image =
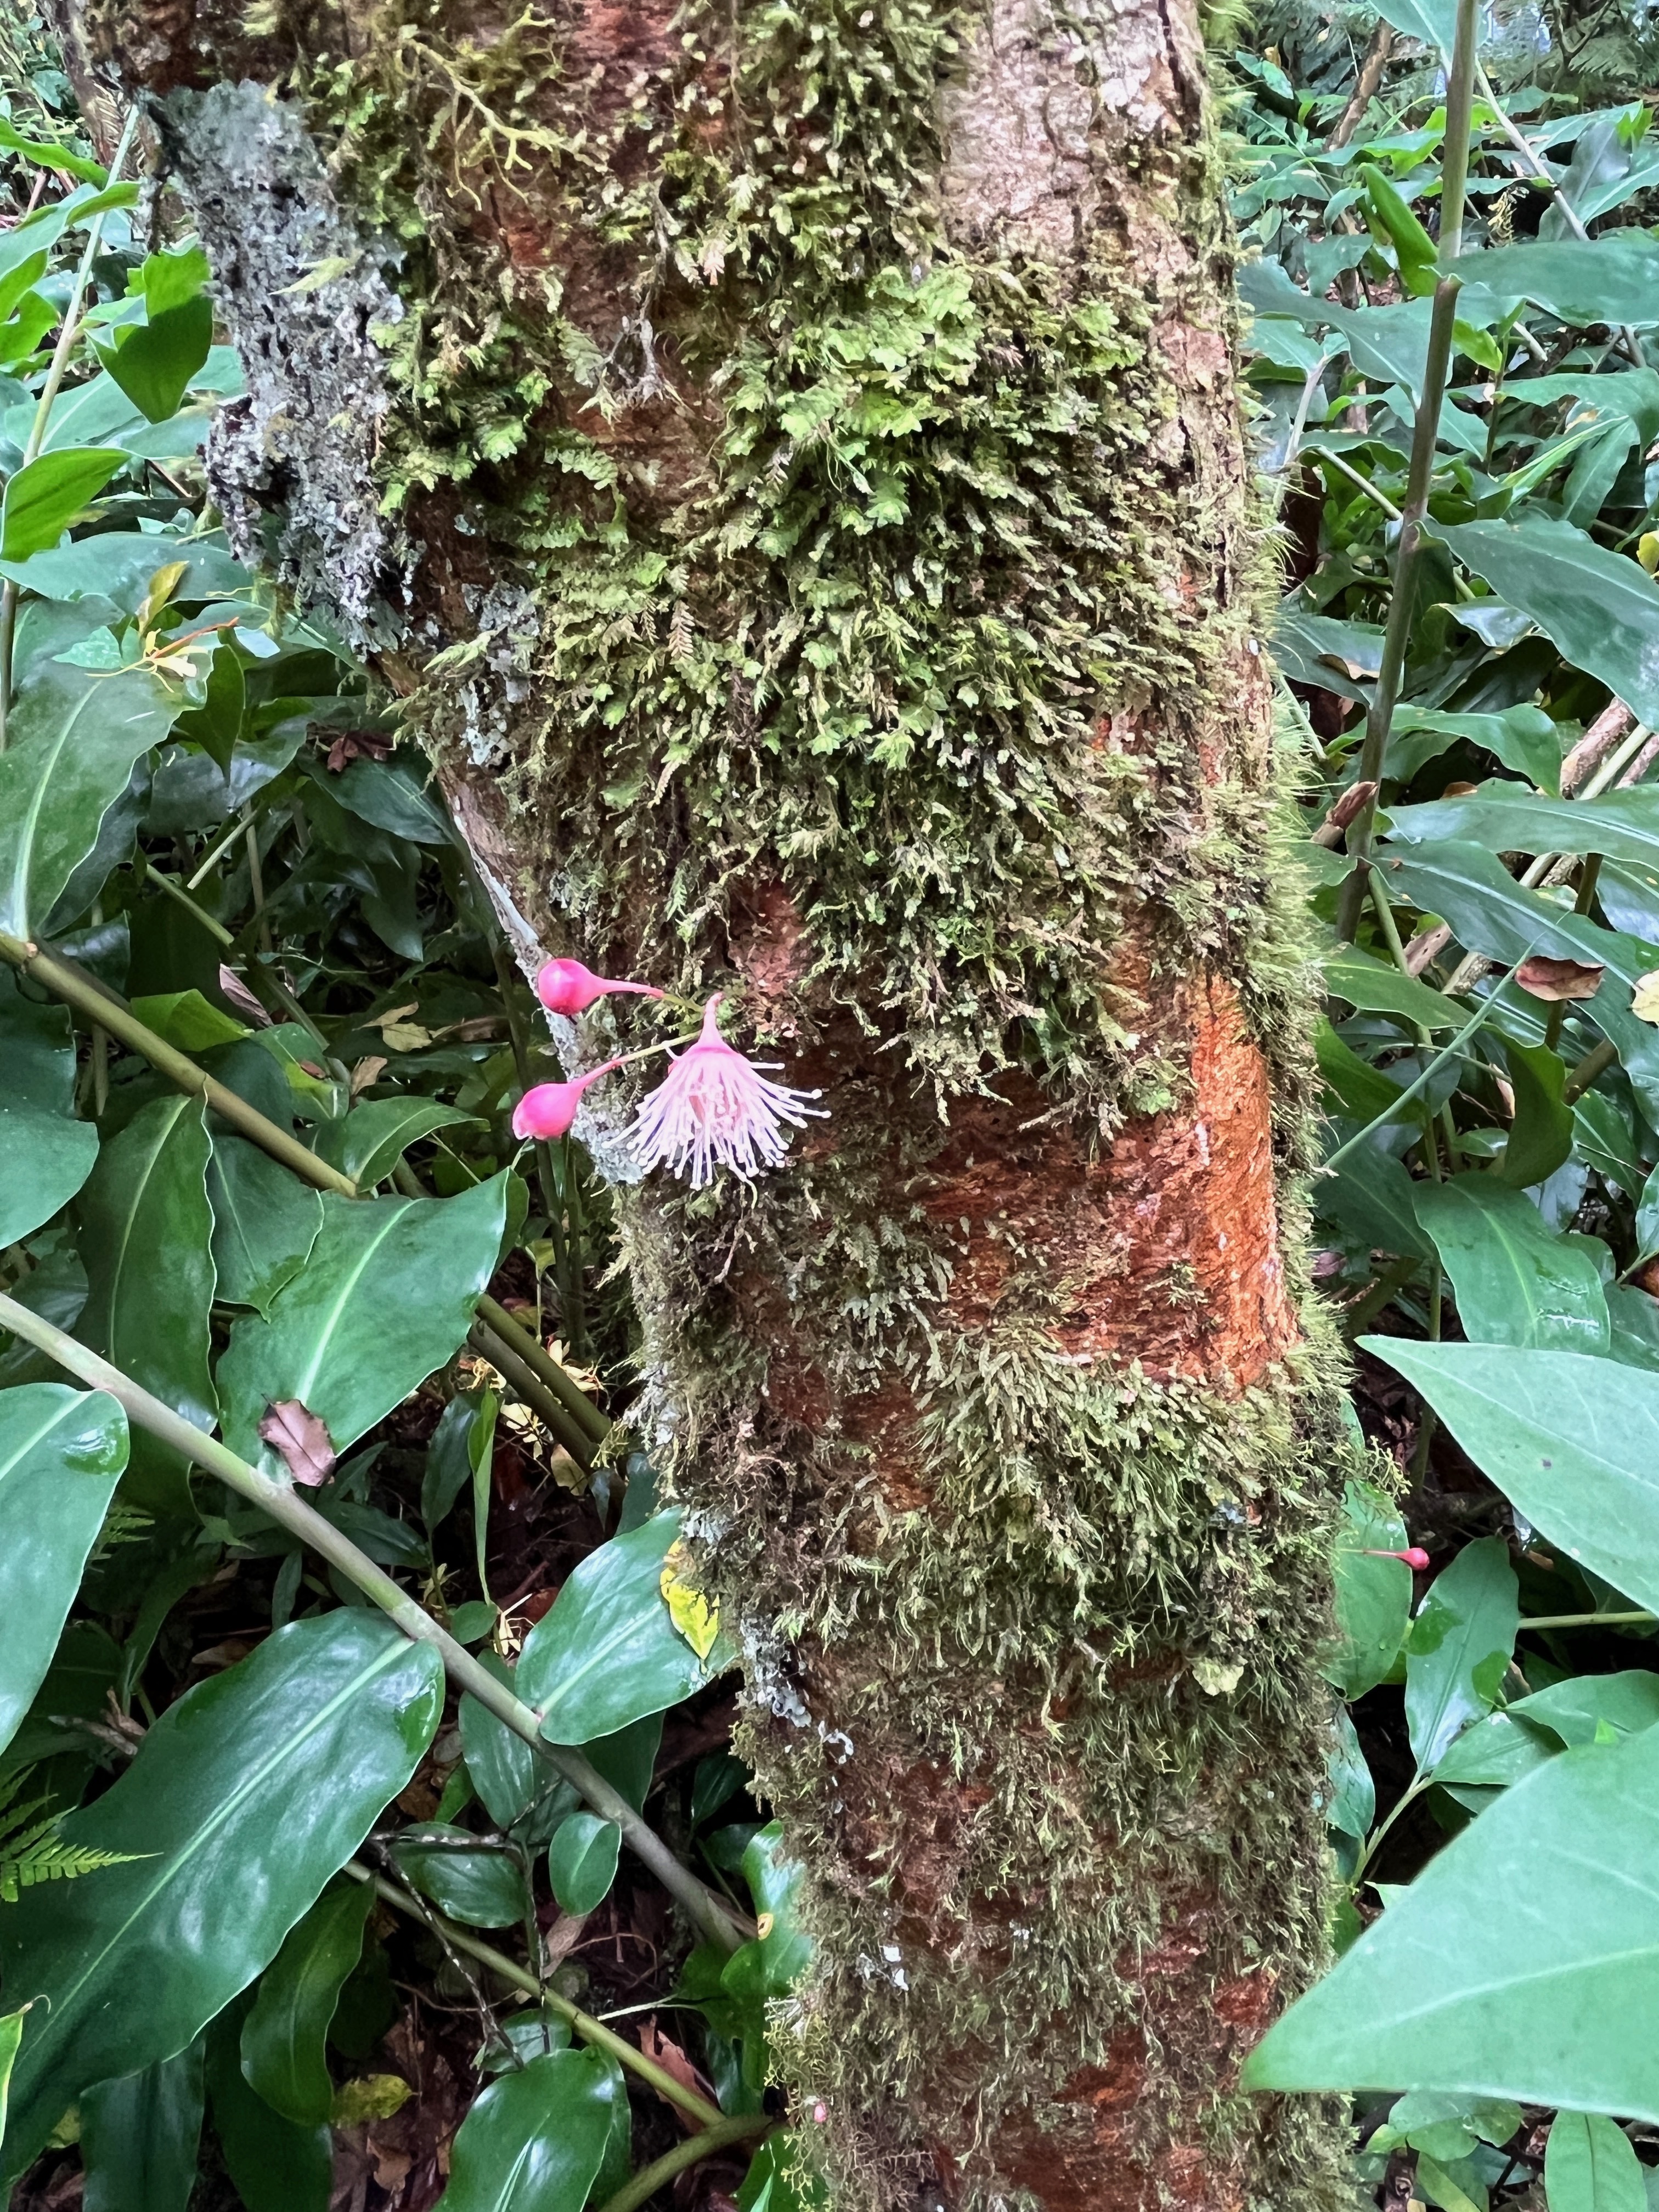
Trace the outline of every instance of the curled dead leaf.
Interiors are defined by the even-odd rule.
[[[1632,1010],[1639,1019],[1659,1025],[1659,969],[1638,977],[1633,992]]]
[[[386,1056],[370,1054],[358,1060],[351,1067],[349,1086],[351,1097],[355,1098],[378,1081],[388,1063]]]
[[[270,1444],[285,1462],[295,1482],[315,1487],[329,1480],[337,1460],[325,1424],[296,1399],[270,1403],[257,1431],[262,1442]]]
[[[256,1027],[271,1026],[271,1017],[239,975],[228,965],[222,963],[218,970],[218,986],[221,994]]]
[[[1346,829],[1376,795],[1379,787],[1375,781],[1360,781],[1352,785],[1334,802],[1328,813],[1327,820],[1336,828]]]
[[[1534,955],[1521,963],[1515,978],[1521,988],[1534,998],[1551,1003],[1594,999],[1605,974],[1605,963],[1587,963],[1571,959]]]
[[[343,731],[333,739],[325,758],[325,766],[330,772],[339,775],[353,758],[362,757],[378,762],[386,759],[393,750],[392,738],[363,728]]]

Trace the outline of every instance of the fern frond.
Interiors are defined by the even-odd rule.
[[[0,1850],[0,1903],[16,1903],[21,1890],[55,1881],[77,1879],[84,1875],[149,1855],[107,1851],[64,1842],[57,1833],[58,1815],[44,1821],[18,1845]]]

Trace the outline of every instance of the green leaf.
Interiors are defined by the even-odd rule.
[[[240,2037],[255,1999],[252,1989],[241,1992],[213,2023],[207,2038],[207,2080],[213,2120],[228,2172],[246,2212],[329,2212],[332,2183],[332,2133],[329,2125],[301,2126],[277,2113],[250,2087],[240,2065]]]
[[[203,2044],[198,2038],[176,2055],[138,2072],[103,2082],[85,2091],[81,2100],[81,2151],[86,2179],[82,2202],[85,2212],[186,2212],[197,2178],[204,2098]]]
[[[1461,1005],[1389,963],[1379,960],[1351,945],[1334,946],[1321,957],[1326,991],[1360,1010],[1393,1013],[1429,1030],[1457,1026],[1468,1017]]]
[[[1554,2106],[1598,2107],[1659,2121],[1659,2083],[1650,2055],[1659,2037],[1659,1879],[1650,1840],[1659,1814],[1659,1729],[1612,1745],[1564,1753],[1509,1790],[1434,1858],[1321,1984],[1295,2003],[1246,2061],[1242,2082],[1249,2089],[1332,2089],[1377,2084],[1465,2090]],[[1571,1355],[1509,1353],[1511,1360],[1560,1360]]]
[[[1501,763],[1552,795],[1558,795],[1562,753],[1554,723],[1540,708],[1522,704],[1500,712],[1449,714],[1402,704],[1395,711],[1385,761],[1385,774],[1405,783],[1426,763],[1462,739],[1493,754]],[[1404,807],[1389,811],[1413,814],[1416,810]]]
[[[16,471],[8,481],[0,507],[0,558],[18,562],[54,546],[70,521],[81,513],[128,458],[121,447],[70,447],[45,453]]]
[[[441,1128],[465,1124],[478,1127],[477,1118],[427,1097],[407,1095],[398,1097],[362,1101],[341,1119],[320,1125],[314,1143],[319,1156],[342,1170],[366,1191],[389,1176],[408,1146]]]
[[[1579,1353],[1368,1337],[1361,1344],[1397,1370],[1424,1396],[1470,1457],[1529,1521],[1580,1563],[1644,1607],[1659,1611],[1659,1374]]]
[[[94,343],[94,349],[104,368],[151,423],[165,422],[177,411],[193,378],[207,361],[213,338],[213,313],[210,301],[200,294],[157,313],[152,302],[148,323],[118,331],[112,344]]]
[[[209,1361],[210,1309],[214,1292],[213,1221],[205,1184],[210,1144],[199,1098],[169,1095],[143,1107],[124,1130],[101,1146],[96,1168],[79,1199],[79,1248],[89,1288],[79,1328],[82,1340],[189,1421],[211,1431],[218,1416]],[[182,1455],[141,1431],[134,1434],[126,1487],[149,1510],[188,1510],[187,1462]]]
[[[1608,970],[1596,994],[1583,1009],[1616,1047],[1623,1065],[1643,1096],[1659,1110],[1659,1032],[1630,1011],[1636,982],[1653,967],[1654,949],[1565,911],[1511,878],[1494,854],[1466,842],[1450,842],[1418,848],[1412,857],[1395,858],[1391,849],[1382,861],[1392,893],[1407,896],[1424,912],[1440,915],[1468,948],[1509,966],[1531,952],[1604,964]]]
[[[623,2090],[618,2068],[595,2051],[562,2051],[535,2058],[520,2070],[498,2076],[476,2100],[454,2139],[449,2182],[434,2212],[579,2212],[600,2168]]]
[[[1467,1727],[1437,1763],[1433,1771],[1436,1781],[1443,1785],[1466,1785],[1486,1788],[1507,1788],[1555,1755],[1555,1747],[1542,1735],[1512,1718],[1512,1711],[1495,1711]]]
[[[1416,1184],[1403,1166],[1390,1155],[1367,1145],[1352,1153],[1334,1170],[1322,1173],[1313,1188],[1318,1213],[1349,1233],[1368,1251],[1371,1249],[1429,1260],[1434,1249],[1418,1222],[1415,1207]]]
[[[0,1951],[7,1990],[50,1998],[29,2014],[15,2079],[13,2130],[5,2152],[9,2176],[21,2172],[66,2107],[89,2083],[147,2067],[179,2049],[272,1959],[286,1935],[410,1777],[429,1743],[442,1708],[442,1671],[435,1653],[404,1638],[380,1616],[354,1607],[292,1624],[274,1633],[247,1658],[185,1693],[152,1724],[131,1765],[104,1796],[63,1821],[64,1843],[143,1856],[71,1885],[29,1890],[0,1917]]]
[[[30,2008],[26,2005],[0,2017],[0,2145],[3,2145],[6,2131],[11,2076],[21,2043],[26,2015]]]
[[[1501,300],[1528,300],[1567,324],[1653,325],[1659,295],[1659,240],[1641,229],[1621,228],[1589,241],[1526,242],[1464,255],[1452,265],[1466,288],[1479,288]]]
[[[187,1053],[197,1054],[250,1036],[249,1027],[210,1004],[198,989],[193,988],[167,994],[132,999],[132,1010],[141,1022],[166,1042]]]
[[[1567,660],[1607,684],[1646,723],[1659,721],[1659,590],[1635,560],[1604,549],[1575,526],[1528,510],[1518,520],[1425,526],[1473,572],[1485,580],[1502,600],[1522,611],[1553,641]]]
[[[736,2199],[738,2212],[828,2212],[830,2200],[823,2182],[805,2168],[799,2148],[787,2130],[770,2135],[756,2151]]]
[[[392,1842],[392,1855],[409,1883],[450,1917],[468,1925],[495,1929],[521,1923],[530,1909],[530,1894],[520,1862],[507,1851],[483,1844],[467,1829],[436,1823],[423,1823],[402,1830]]]
[[[621,1831],[617,1825],[584,1810],[568,1814],[554,1834],[548,1849],[548,1872],[554,1897],[563,1911],[579,1917],[595,1910],[610,1891],[619,1862]]]
[[[1550,2212],[1649,2212],[1643,2168],[1628,2138],[1613,2119],[1595,2112],[1562,2112],[1551,2125],[1546,2149],[1545,2179]]]
[[[1437,249],[1434,242],[1394,182],[1372,163],[1360,163],[1359,171],[1373,216],[1394,246],[1402,289],[1416,297],[1432,295],[1437,281]]]
[[[1632,1200],[1639,1203],[1647,1181],[1639,1158],[1636,1137],[1629,1112],[1605,1091],[1593,1089],[1577,1099],[1571,1109],[1574,1146],[1580,1160],[1596,1170],[1608,1184],[1620,1189]]]
[[[1419,1772],[1430,1771],[1468,1722],[1484,1716],[1497,1703],[1498,1683],[1513,1651],[1519,1623],[1516,1577],[1503,1540],[1486,1537],[1467,1545],[1430,1587],[1407,1640],[1406,1711],[1411,1744]]]
[[[1641,787],[1608,792],[1599,799],[1572,801],[1519,793],[1513,784],[1489,783],[1474,793],[1391,811],[1390,841],[1415,845],[1443,839],[1464,839],[1492,851],[1594,853],[1650,867],[1659,865],[1659,788]]]
[[[304,1270],[273,1299],[269,1319],[248,1316],[236,1324],[217,1370],[226,1441],[276,1480],[288,1481],[287,1469],[257,1433],[268,1403],[296,1399],[325,1424],[337,1451],[344,1449],[416,1389],[464,1341],[475,1307],[494,1270],[502,1228],[506,1176],[500,1175],[455,1198],[438,1200],[352,1200],[325,1194],[323,1226]]]
[[[175,732],[179,738],[201,745],[225,775],[230,775],[234,748],[244,730],[247,708],[246,680],[241,657],[228,640],[232,633],[224,629],[209,669],[203,706],[180,716]]]
[[[470,1695],[464,1695],[459,1705],[459,1721],[466,1768],[484,1808],[498,1828],[507,1829],[524,1814],[538,1793],[546,1771],[534,1750]],[[480,1654],[481,1662],[495,1678],[516,1692],[516,1674],[514,1667],[493,1651]]]
[[[421,1517],[430,1535],[440,1526],[472,1478],[471,1436],[482,1415],[484,1398],[494,1395],[480,1390],[458,1392],[445,1407],[428,1443],[420,1504]]]
[[[1408,1540],[1405,1524],[1390,1502],[1370,1484],[1352,1479],[1346,1486],[1334,1559],[1336,1622],[1340,1643],[1326,1662],[1325,1672],[1349,1700],[1358,1698],[1384,1679],[1395,1664],[1409,1625],[1413,1584],[1411,1569],[1401,1559],[1370,1555],[1406,1549]]]
[[[94,1126],[73,1118],[76,1054],[67,1010],[53,1004],[37,1004],[21,993],[14,969],[0,968],[0,1249],[16,1243],[52,1218],[82,1186],[96,1159],[99,1141]]]
[[[58,142],[29,138],[21,134],[12,122],[0,118],[0,147],[20,155],[35,164],[70,175],[85,183],[103,186],[107,173],[96,161]]]
[[[135,763],[167,734],[183,702],[171,698],[156,678],[138,668],[108,677],[51,660],[39,667],[19,690],[9,722],[9,748],[0,758],[0,929],[26,940],[50,912],[78,864],[94,849],[103,816],[125,793]]]
[[[1546,1181],[1571,1156],[1577,1124],[1575,1109],[1565,1103],[1565,1066],[1558,1054],[1544,1046],[1528,1046],[1504,1037],[1502,1044],[1514,1097],[1514,1111],[1510,1131],[1495,1171],[1503,1182],[1520,1191]]]
[[[357,757],[337,776],[330,775],[326,787],[341,805],[361,818],[397,837],[418,844],[447,845],[454,836],[447,814],[426,785],[424,767],[419,771],[408,770],[396,760],[383,763]]]
[[[1600,1271],[1585,1246],[1552,1234],[1527,1196],[1488,1176],[1464,1173],[1440,1185],[1425,1185],[1417,1193],[1418,1217],[1436,1244],[1455,1290],[1465,1334],[1472,1341],[1533,1346],[1593,1353],[1608,1350],[1610,1327]]]
[[[520,1656],[518,1693],[542,1714],[542,1735],[554,1743],[576,1746],[617,1731],[641,1717],[663,1711],[692,1693],[718,1672],[719,1645],[706,1667],[673,1625],[659,1586],[664,1563],[680,1531],[678,1512],[660,1513],[629,1534],[616,1536],[587,1556],[568,1578],[552,1607],[532,1629]]]
[[[1328,1826],[1361,1841],[1368,1835],[1376,1818],[1375,1785],[1346,1707],[1339,1705],[1335,1715],[1334,1741],[1328,1769],[1330,1792],[1326,1814]]]
[[[97,1540],[127,1455],[126,1416],[116,1401],[100,1392],[87,1393],[50,1382],[19,1385],[0,1393],[0,1750],[11,1741],[46,1677],[88,1556]]]
[[[785,1856],[781,1823],[775,1820],[757,1832],[745,1847],[741,1865],[754,1901],[760,1936],[735,1952],[721,1971],[721,1985],[733,1996],[775,1998],[787,1995],[798,1985],[811,1961],[812,1943],[799,1923],[799,1905],[806,1871],[802,1864]]]
[[[301,1182],[295,1176],[245,1139],[221,1133],[214,1138],[206,1183],[213,1216],[212,1254],[216,1276],[216,1297],[227,1304],[252,1306],[268,1317],[274,1297],[303,1267],[320,1232],[325,1214],[321,1194]]]
[[[361,1958],[364,1927],[374,1899],[371,1885],[351,1880],[325,1892],[290,1932],[261,1978],[256,2000],[242,2025],[240,2039],[241,2069],[251,2087],[275,2110],[301,2127],[313,2128],[329,2122],[335,2092],[325,2059],[325,2042],[342,1988]]]
[[[1568,1748],[1595,1743],[1604,1723],[1620,1735],[1636,1733],[1659,1723],[1659,1674],[1632,1669],[1611,1674],[1571,1677],[1516,1701],[1507,1709],[1510,1717],[1551,1732]]]
[[[1376,12],[1396,30],[1449,58],[1454,47],[1456,13],[1455,0],[1382,0]]]

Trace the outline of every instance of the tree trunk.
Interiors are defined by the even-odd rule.
[[[1320,1805],[1331,1708],[1317,1673],[1340,1439],[1334,1352],[1299,1304],[1307,978],[1273,794],[1270,680],[1255,631],[1272,584],[1232,383],[1229,247],[1192,0],[991,0],[989,15],[928,0],[581,0],[514,13],[479,0],[86,0],[80,27],[93,64],[153,94],[164,156],[207,245],[250,386],[215,437],[212,481],[230,530],[336,614],[405,696],[526,963],[550,951],[696,994],[736,989],[735,1024],[827,1106],[780,1172],[697,1194],[654,1174],[618,1205],[645,1339],[644,1435],[697,1534],[747,1669],[743,1746],[810,1869],[816,1974],[776,2024],[780,2069],[845,2207],[1237,2208],[1327,2203],[1335,2154],[1320,2118],[1236,2097],[1238,2057],[1321,1961],[1327,1881]],[[613,1049],[605,1010],[557,1035],[569,1074]],[[602,1169],[628,1181],[616,1114],[582,1125]]]

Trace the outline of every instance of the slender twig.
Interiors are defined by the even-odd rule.
[[[1380,780],[1413,622],[1415,570],[1436,460],[1437,430],[1452,349],[1460,278],[1451,272],[1460,252],[1469,145],[1478,0],[1458,0],[1455,40],[1447,84],[1437,269],[1421,397],[1416,412],[1406,500],[1400,523],[1390,604],[1376,690],[1370,709],[1357,781],[1376,784]],[[1337,921],[1339,937],[1350,941],[1356,932],[1366,886],[1364,869],[1358,866],[1341,889]],[[1358,862],[1369,855],[1376,806],[1373,796],[1348,828],[1346,848]]]
[[[1520,1630],[1555,1629],[1599,1626],[1607,1625],[1647,1624],[1659,1621],[1659,1615],[1642,1608],[1610,1612],[1595,1612],[1524,1618],[1520,1624]]]
[[[604,1443],[613,1425],[574,1381],[561,1364],[494,1298],[487,1295],[480,1299],[477,1309],[479,1317],[500,1337],[503,1339],[537,1374],[596,1445]]]
[[[1567,1075],[1563,1089],[1563,1103],[1571,1104],[1594,1085],[1596,1079],[1617,1059],[1617,1046],[1610,1040],[1604,1039],[1583,1058]]]
[[[140,849],[134,852],[135,871],[140,880],[154,883],[227,950],[234,946],[235,935],[206,911],[183,884],[152,866]]]
[[[1333,466],[1350,480],[1381,508],[1389,520],[1397,522],[1401,520],[1401,510],[1368,479],[1346,462],[1340,455],[1322,446],[1316,449],[1318,458]]]
[[[58,337],[18,466],[21,472],[39,458],[46,435],[52,406],[61,386],[81,321],[82,305],[101,237],[104,216],[101,212],[92,221],[75,279],[64,307]],[[19,589],[14,580],[7,579],[0,588],[0,753],[5,750],[10,702],[13,644]],[[136,104],[130,111],[107,175],[107,185],[117,182],[139,121],[139,111]]]
[[[437,1650],[450,1679],[568,1780],[597,1814],[620,1827],[625,1842],[681,1904],[702,1932],[729,1950],[754,1934],[753,1928],[678,1861],[635,1809],[576,1750],[548,1743],[540,1733],[540,1717],[505,1686],[353,1541],[289,1488],[270,1480],[226,1446],[189,1423],[118,1369],[9,1297],[0,1296],[0,1325],[44,1352],[68,1373],[117,1399],[133,1422],[210,1474],[310,1547],[381,1608],[405,1635]]]
[[[769,2135],[779,2123],[765,2113],[735,2116],[689,2136],[634,2175],[626,2185],[605,2201],[598,2212],[636,2212],[679,2174],[720,2150]]]
[[[532,1972],[477,1936],[428,1908],[423,1908],[387,1879],[355,1859],[347,1861],[344,1871],[357,1880],[372,1885],[378,1897],[392,1908],[441,1930],[448,1946],[473,1958],[543,2008],[562,2019],[581,2040],[605,2051],[707,2130],[726,2124],[726,2116],[612,2031],[538,1979]]]

